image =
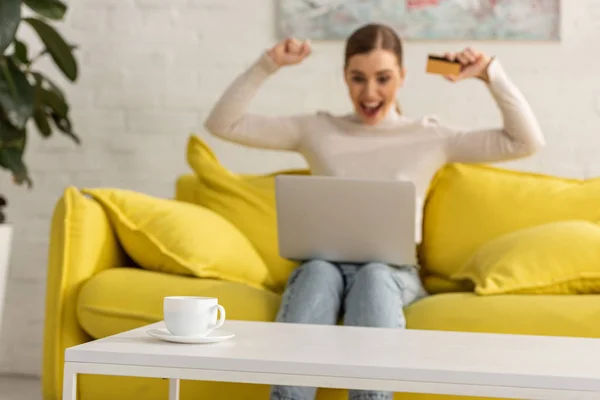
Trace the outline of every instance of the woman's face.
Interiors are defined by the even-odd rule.
[[[382,49],[376,49],[368,53],[354,55],[348,61],[345,73],[345,80],[348,87],[350,96],[357,114],[363,123],[370,125],[374,125],[380,122],[395,105],[397,92],[404,80],[405,72],[399,65],[396,56],[390,51]]]

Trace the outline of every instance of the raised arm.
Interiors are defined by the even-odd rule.
[[[442,133],[446,138],[446,149],[448,162],[491,162],[506,161],[532,155],[545,145],[545,140],[538,122],[530,106],[521,92],[511,81],[503,69],[499,61],[495,60],[485,61],[485,68],[479,78],[486,82],[488,88],[500,110],[503,120],[503,127],[495,129],[467,130],[459,130],[441,126]]]
[[[233,81],[213,108],[205,122],[205,128],[211,133],[226,140],[253,147],[281,150],[297,150],[301,141],[301,137],[307,126],[316,117],[312,115],[283,116],[279,117],[248,114],[247,110],[251,101],[265,80],[282,66],[296,64],[300,62],[310,54],[310,47],[308,43],[301,43],[292,39],[286,39],[261,56],[252,66]],[[273,99],[274,103],[286,99]]]

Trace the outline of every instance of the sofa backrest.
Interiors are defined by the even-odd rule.
[[[522,172],[483,165],[450,164],[439,170],[432,183],[424,207],[423,242],[420,248],[420,260],[426,272],[442,277],[448,277],[462,266],[479,246],[499,236],[525,228],[562,220],[573,220],[600,221],[600,179],[580,180],[556,177],[540,174]]]
[[[434,277],[435,285],[441,291],[463,290],[462,286],[450,280],[449,276],[458,270],[479,246],[501,235],[532,226],[566,219],[600,220],[600,179],[584,181],[523,172],[483,165],[463,164],[449,164],[439,170],[431,184],[425,201],[423,224],[423,241],[419,247],[420,262],[425,276]],[[277,291],[282,291],[290,272],[298,265],[278,256],[274,187],[274,177],[281,173],[309,174],[307,170],[278,171],[262,175],[248,175],[233,173],[222,165],[207,144],[195,135],[188,142],[187,157],[194,174],[181,176],[178,180],[176,198],[210,208],[224,216],[236,225],[257,248],[271,272],[272,284]]]

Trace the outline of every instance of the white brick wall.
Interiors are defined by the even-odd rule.
[[[210,107],[228,83],[275,40],[275,11],[271,0],[80,0],[72,3],[67,23],[61,29],[69,39],[80,45],[81,80],[69,90],[76,128],[84,142],[80,149],[60,135],[46,142],[32,133],[26,156],[36,185],[31,192],[13,186],[6,174],[0,175],[0,192],[7,193],[10,203],[8,214],[16,229],[3,329],[0,344],[0,371],[37,374],[41,366],[43,314],[49,221],[54,204],[66,185],[122,187],[162,196],[171,196],[177,175],[188,171],[184,158],[185,143],[190,130],[203,135],[202,122]],[[544,128],[549,144],[543,152],[533,158],[507,165],[524,169],[577,177],[600,175],[600,77],[597,66],[600,61],[600,6],[596,0],[563,1],[563,39],[561,43],[475,42],[483,50],[498,56],[512,77],[529,99]],[[466,82],[454,86],[440,79],[423,74],[425,54],[462,48],[467,42],[406,43],[407,83],[401,95],[405,113],[412,115],[435,113],[447,122],[477,126],[499,123],[500,119],[491,99],[479,82]],[[253,111],[269,113],[290,113],[323,109],[345,113],[349,106],[341,76],[342,42],[314,43],[314,54],[304,65],[281,71],[262,89],[252,107]],[[207,137],[225,164],[234,169],[257,172],[304,165],[299,156],[247,149]]]

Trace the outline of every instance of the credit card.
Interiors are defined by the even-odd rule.
[[[435,74],[448,75],[458,75],[461,70],[461,66],[460,62],[456,61],[451,61],[441,56],[429,55],[428,58],[426,70],[427,73]]]

